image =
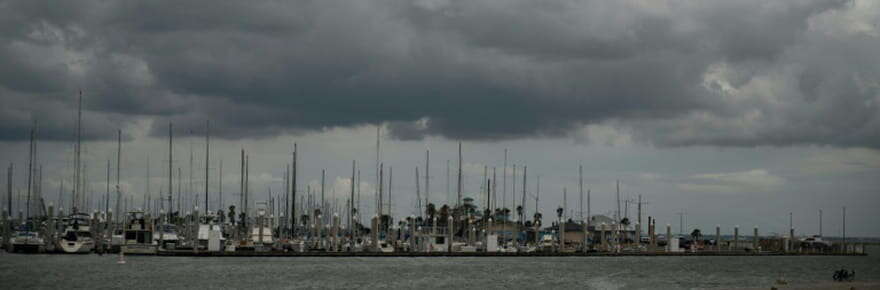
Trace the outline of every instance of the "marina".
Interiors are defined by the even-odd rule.
[[[146,208],[132,208],[121,198],[120,173],[122,154],[122,134],[119,130],[116,149],[117,164],[115,209],[128,211],[114,215],[110,205],[111,166],[108,160],[106,191],[103,202],[104,210],[86,205],[78,164],[74,171],[75,179],[68,216],[40,197],[28,195],[27,213],[14,220],[11,215],[11,177],[8,185],[10,201],[2,216],[3,246],[10,253],[120,254],[120,263],[124,255],[184,256],[193,257],[251,257],[274,256],[307,257],[450,257],[685,256],[761,256],[824,255],[865,256],[865,243],[846,240],[846,207],[842,208],[844,237],[825,240],[821,234],[822,214],[820,210],[820,234],[797,236],[792,222],[786,235],[762,236],[756,225],[750,235],[740,234],[740,226],[735,226],[723,235],[721,225],[715,226],[714,235],[695,229],[689,234],[673,234],[671,224],[658,227],[656,218],[642,213],[643,199],[625,201],[625,211],[621,211],[620,180],[616,181],[617,208],[610,215],[592,215],[591,190],[584,190],[582,166],[577,167],[579,207],[577,215],[567,214],[567,189],[563,188],[563,202],[556,210],[556,216],[545,219],[539,208],[541,184],[538,177],[533,193],[528,188],[528,167],[511,166],[513,215],[507,203],[508,151],[504,149],[502,204],[498,206],[497,169],[490,177],[487,165],[483,169],[483,184],[476,194],[465,194],[462,181],[464,164],[462,144],[458,144],[456,203],[438,206],[421,197],[421,181],[427,193],[430,179],[415,167],[415,193],[414,208],[418,215],[402,216],[393,214],[393,168],[382,163],[380,129],[376,131],[376,177],[375,214],[364,223],[358,183],[360,172],[357,161],[352,161],[348,197],[343,204],[325,199],[325,170],[321,170],[320,195],[309,186],[305,197],[298,195],[298,146],[293,143],[290,162],[285,164],[283,193],[273,194],[269,188],[269,200],[253,200],[250,191],[250,155],[244,148],[240,152],[240,203],[207,211],[199,210],[211,207],[210,174],[210,122],[205,122],[204,197],[188,193],[194,200],[186,210],[179,202],[175,205],[173,158],[174,124],[168,124],[168,161],[167,195],[141,197]],[[28,167],[34,175],[37,140],[32,129]],[[39,188],[38,181],[29,175],[29,190]],[[535,210],[528,219],[528,200],[533,198]],[[177,200],[183,195],[179,167]],[[637,205],[634,219],[629,212],[629,202]],[[425,151],[425,166],[429,168],[431,151]],[[81,151],[77,149],[73,160],[79,163]],[[78,116],[77,132],[81,131],[81,112]],[[521,180],[520,193],[516,189],[518,176]],[[484,205],[475,203],[481,195]],[[191,171],[189,189],[193,190]],[[7,176],[13,176],[11,165]],[[199,208],[199,199],[205,203]]]
[[[179,1],[60,1],[0,0],[0,239],[0,284],[3,289],[842,289],[880,289],[880,60],[880,0],[729,1],[629,0]]]

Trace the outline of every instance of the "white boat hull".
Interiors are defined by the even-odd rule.
[[[64,253],[75,254],[83,254],[93,252],[95,245],[94,241],[90,240],[82,241],[68,241],[62,239],[60,243],[60,247]]]

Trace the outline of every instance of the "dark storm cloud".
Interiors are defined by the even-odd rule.
[[[584,125],[611,122],[630,129],[638,140],[669,146],[704,145],[737,146],[811,144],[880,147],[878,112],[878,62],[876,26],[873,34],[845,32],[851,24],[876,23],[877,15],[848,17],[859,3],[848,1],[702,1],[698,2],[656,1],[378,1],[364,2],[318,1],[276,2],[196,1],[174,2],[65,2],[61,4],[35,4],[31,1],[3,2],[0,55],[4,109],[2,140],[18,139],[35,115],[48,115],[62,132],[77,88],[85,87],[89,97],[86,108],[98,118],[117,118],[114,123],[125,126],[138,116],[186,128],[201,128],[209,118],[216,134],[226,138],[249,138],[384,123],[398,139],[418,139],[434,134],[456,139],[491,140],[543,136],[563,136]],[[153,135],[164,135],[164,126],[154,126]],[[51,102],[64,105],[41,106]]]

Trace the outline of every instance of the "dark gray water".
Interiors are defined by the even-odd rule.
[[[117,256],[84,255],[80,256],[0,254],[0,284],[2,289],[43,288],[250,288],[254,289],[281,288],[526,288],[655,289],[770,287],[780,275],[795,284],[809,285],[831,281],[832,270],[844,267],[856,269],[858,281],[880,281],[880,252],[873,248],[874,256],[860,257],[611,257],[469,258],[465,257],[409,258],[298,258],[278,257],[256,258],[127,257],[124,265],[117,264]]]

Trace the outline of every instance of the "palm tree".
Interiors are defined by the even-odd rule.
[[[542,215],[540,212],[536,212],[533,217],[534,219],[534,224],[535,226],[539,226],[541,225]]]
[[[520,220],[519,223],[522,223],[524,218],[523,213],[523,209],[522,205],[520,205],[516,207],[517,214]]]
[[[440,217],[438,223],[438,224],[445,225],[447,224],[448,217],[450,216],[450,207],[447,205],[443,205],[440,209]]]
[[[233,205],[230,205],[229,208],[228,215],[229,219],[232,224],[236,224],[235,219],[235,208],[237,208]]]
[[[702,239],[702,235],[700,230],[698,229],[694,229],[691,234],[691,236],[694,242],[700,241]]]
[[[427,221],[428,223],[432,223],[437,211],[434,204],[433,203],[429,203],[426,207],[426,215]]]

